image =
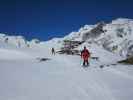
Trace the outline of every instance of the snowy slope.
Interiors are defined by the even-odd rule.
[[[85,69],[80,66],[80,57],[76,56],[75,56],[54,55],[56,56],[50,58],[52,59],[46,62],[40,62],[35,60],[21,61],[8,61],[2,61],[0,60],[0,97],[1,100],[37,100],[35,99],[42,100],[132,100],[133,96],[132,94],[133,92],[133,71],[131,67],[132,66],[121,66],[121,65],[106,67],[104,69],[100,69],[98,65],[95,61],[91,61],[91,65],[89,68]]]
[[[18,59],[16,60],[20,59],[18,60],[26,59],[24,60],[29,59],[30,59],[33,57],[23,52],[15,50],[9,49],[0,49],[0,60],[15,60]]]

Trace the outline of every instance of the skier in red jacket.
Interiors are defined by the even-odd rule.
[[[82,57],[84,61],[83,62],[83,66],[86,66],[86,62],[88,67],[89,64],[88,59],[90,56],[90,52],[89,51],[85,46],[83,51],[82,49],[81,55],[81,59]]]

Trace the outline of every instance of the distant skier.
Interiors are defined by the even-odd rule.
[[[53,48],[51,49],[52,55],[55,55],[55,49]]]
[[[88,67],[89,63],[88,60],[90,56],[90,54],[89,50],[85,47],[84,46],[84,50],[81,51],[81,57],[83,60],[83,66],[86,66],[86,63]]]

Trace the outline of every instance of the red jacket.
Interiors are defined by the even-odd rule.
[[[85,60],[89,60],[88,59],[90,56],[90,51],[89,53],[88,49],[84,49],[81,53],[81,57]]]

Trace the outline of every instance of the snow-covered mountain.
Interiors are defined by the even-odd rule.
[[[99,22],[98,24],[94,25],[85,25],[85,26],[80,28],[77,32],[72,32],[66,36],[62,38],[55,38],[51,40],[46,42],[42,42],[37,39],[34,39],[30,41],[26,41],[24,37],[20,36],[8,36],[4,34],[0,34],[0,42],[3,42],[3,44],[20,48],[27,47],[36,48],[40,47],[41,48],[45,47],[45,45],[49,45],[49,43],[51,44],[50,46],[55,48],[59,50],[62,46],[63,48],[63,41],[65,40],[78,41],[82,41],[85,43],[91,42],[92,43],[96,44],[106,50],[110,52],[118,54],[125,57],[128,56],[133,55],[133,21],[132,19],[120,18],[115,20],[114,20],[111,22],[106,24],[105,22]],[[82,43],[81,45],[83,45]],[[2,48],[2,45],[1,46]]]
[[[101,22],[95,25],[86,25],[80,29],[79,30],[78,32],[73,32],[68,35],[69,36],[64,37],[64,39],[69,40],[77,41],[82,41],[96,43],[98,45],[111,52],[116,53],[122,56],[126,56],[133,55],[133,20],[131,19],[120,18],[115,20],[114,20],[110,23],[107,24],[103,22]]]
[[[85,26],[80,28],[77,32],[72,32],[66,36],[62,38],[55,38],[49,41],[45,42],[42,41],[42,42],[37,39],[34,39],[30,41],[25,40],[25,38],[21,36],[9,36],[4,34],[0,34],[0,42],[4,43],[1,46],[1,47],[8,44],[8,46],[13,46],[17,48],[38,48],[38,47],[42,48],[46,46],[47,45],[52,44],[49,46],[56,48],[58,51],[62,46],[63,48],[63,41],[67,40],[74,41],[82,41],[85,43],[89,43],[96,44],[106,50],[113,53],[120,55],[124,57],[128,56],[133,55],[133,20],[131,19],[121,18],[117,18],[119,19],[114,20],[111,22],[106,24],[105,22],[99,22],[98,24],[94,25],[85,25]],[[82,47],[84,46],[79,46]],[[81,45],[83,45],[82,43]],[[78,46],[77,48],[79,48]]]
[[[133,31],[132,27],[133,25],[133,21],[129,19],[117,19],[108,24],[101,22],[95,25],[86,25],[78,30],[80,31],[70,33],[70,34],[62,38],[55,38],[51,40],[47,41],[39,41],[38,39],[34,39],[28,42],[24,37],[20,36],[9,36],[1,33],[0,36],[0,96],[0,100],[132,100],[133,96],[133,71],[132,69],[133,65],[127,65],[119,64],[116,62],[124,58],[123,55],[128,55],[126,54],[132,53],[133,37]],[[76,55],[68,55],[64,54],[64,55],[59,54],[51,55],[51,48],[54,47],[56,51],[61,50],[62,47],[64,47],[64,43],[66,40],[69,44],[69,40],[70,41],[75,44],[76,42],[76,47],[72,48],[75,50],[82,50],[84,46],[88,47],[91,53],[91,57],[89,60],[90,66],[87,68],[83,68],[82,65],[83,62],[80,56]],[[96,57],[99,59],[92,59],[92,57]],[[48,61],[41,61],[42,58]],[[80,44],[77,45],[78,42],[83,42]]]
[[[2,33],[0,33],[0,42],[1,46],[0,44],[1,47],[3,43],[4,45],[2,46],[6,45],[14,47],[21,47],[22,48],[27,46],[27,44],[28,40],[27,42],[23,36],[9,36]]]
[[[133,45],[133,20],[129,19],[119,19],[112,21],[112,23],[108,24],[107,25],[103,27],[103,31],[104,30],[106,31],[102,34],[100,34],[102,35],[95,40],[100,44],[102,44],[103,47],[108,50],[113,52],[120,53],[120,54],[125,56],[127,55],[131,55],[133,54],[132,51],[133,47],[132,49]]]
[[[67,39],[76,40],[78,39],[82,41],[89,41],[94,42],[101,46],[105,49],[112,52],[118,53],[125,56],[127,55],[131,55],[132,54],[133,40],[132,42],[133,38],[133,20],[129,19],[124,19],[120,18],[116,20],[113,20],[111,23],[107,24],[103,23],[103,22],[93,26],[90,26],[82,28],[77,32],[72,33],[65,38]]]

